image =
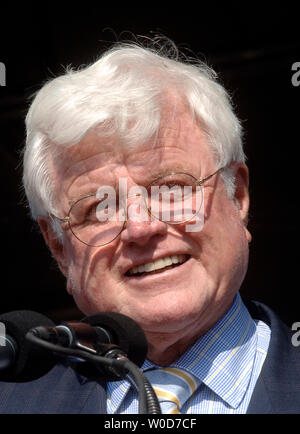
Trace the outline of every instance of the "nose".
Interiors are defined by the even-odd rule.
[[[140,246],[143,246],[147,244],[151,238],[157,235],[164,235],[167,231],[167,224],[158,220],[153,219],[149,221],[133,221],[132,219],[128,219],[123,230],[121,234],[121,241],[128,243],[134,243]]]
[[[164,235],[167,231],[168,227],[167,223],[154,218],[148,212],[139,202],[135,202],[135,203],[128,207],[127,215],[127,219],[123,230],[121,234],[121,241],[128,243],[134,243],[140,246],[144,246],[149,242],[152,237],[159,235]]]

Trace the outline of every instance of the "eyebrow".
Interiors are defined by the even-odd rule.
[[[192,175],[196,178],[199,179],[199,178],[198,174],[197,177],[194,172],[195,171],[190,168],[187,169],[187,168],[181,165],[177,165],[170,168],[164,168],[160,171],[154,172],[152,172],[152,180],[162,177],[169,174],[176,173],[184,173]]]
[[[84,193],[82,193],[75,197],[70,198],[68,201],[68,203],[70,207],[75,204],[75,203],[81,199],[91,196],[96,195],[97,190],[93,190],[95,191],[91,191]]]
[[[78,201],[87,197],[96,195],[98,189],[103,186],[107,186],[106,185],[114,188],[117,196],[119,193],[119,182],[117,182],[117,185],[112,185],[108,183],[99,184],[97,188],[92,190],[87,190],[86,192],[82,192],[77,195],[79,196],[74,197],[74,196],[69,199],[68,201],[68,205],[71,207]]]

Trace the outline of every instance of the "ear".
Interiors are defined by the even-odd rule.
[[[248,220],[248,214],[250,201],[249,198],[249,172],[247,166],[244,164],[239,163],[232,166],[235,174],[235,188],[234,201],[238,209],[241,219],[244,223],[246,235],[248,242],[250,242],[252,237],[250,233],[247,228]]]
[[[39,217],[38,222],[45,241],[49,248],[53,256],[56,260],[59,267],[64,276],[67,277],[68,275],[68,264],[66,259],[65,250],[63,243],[58,239],[57,235],[54,231],[51,223],[49,218],[43,217]]]

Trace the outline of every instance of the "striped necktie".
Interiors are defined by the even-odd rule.
[[[146,370],[145,374],[149,380],[159,400],[161,408],[163,414],[180,414],[180,410],[182,407],[193,394],[200,383],[200,380],[192,374],[180,368],[161,368],[147,371]]]

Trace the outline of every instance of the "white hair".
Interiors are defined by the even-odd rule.
[[[65,74],[48,81],[35,96],[26,118],[27,139],[24,154],[24,169],[23,182],[33,219],[56,212],[49,160],[53,150],[71,146],[81,141],[89,130],[96,127],[100,135],[107,137],[117,134],[127,146],[137,146],[155,135],[159,127],[163,98],[171,91],[183,98],[189,106],[192,114],[200,123],[208,138],[214,154],[217,168],[227,166],[233,162],[245,162],[245,157],[242,145],[242,129],[239,121],[234,113],[230,97],[222,85],[218,82],[216,73],[201,61],[188,61],[180,59],[177,51],[175,56],[133,43],[131,44],[119,44],[106,52],[94,63],[77,71],[67,68]],[[233,197],[234,189],[234,180],[229,170],[222,172],[229,196]]]

